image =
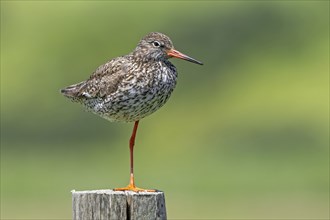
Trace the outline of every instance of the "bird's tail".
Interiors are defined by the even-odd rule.
[[[83,82],[81,82],[77,84],[71,85],[67,87],[60,90],[61,93],[65,96],[69,98],[76,98],[81,95],[81,90],[84,86],[85,85],[85,81]]]

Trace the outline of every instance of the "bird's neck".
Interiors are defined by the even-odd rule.
[[[143,54],[142,55],[140,51],[138,52],[133,51],[131,54],[132,59],[137,62],[148,63],[164,62],[165,60],[157,58],[158,57],[151,56],[147,56]]]

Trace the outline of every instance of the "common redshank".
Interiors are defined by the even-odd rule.
[[[85,106],[88,110],[112,122],[135,122],[132,134],[129,141],[130,159],[130,178],[129,185],[126,187],[113,189],[115,190],[124,191],[128,190],[137,192],[142,191],[154,191],[136,187],[134,180],[133,153],[134,143],[139,121],[157,110],[166,103],[176,85],[177,77],[177,71],[174,65],[167,59],[174,57],[189,61],[203,66],[201,62],[186,55],[174,49],[172,42],[169,37],[161,33],[155,32],[151,32],[141,39],[134,51],[129,54],[112,59],[106,63],[98,67],[87,80],[67,87],[61,90],[62,94],[73,101],[80,103]]]

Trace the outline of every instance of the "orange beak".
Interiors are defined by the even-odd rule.
[[[199,61],[184,54],[174,49],[171,49],[167,51],[167,55],[170,57],[174,57],[188,61],[194,63],[201,65],[203,65],[203,63]]]

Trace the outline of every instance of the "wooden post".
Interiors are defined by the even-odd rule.
[[[166,215],[165,198],[164,193],[160,191],[152,192],[141,192],[137,193],[129,191],[121,192],[123,191],[103,190],[81,191],[72,190],[72,198],[73,220],[113,220],[122,219],[126,220],[145,219],[155,219],[160,220],[167,219]]]

